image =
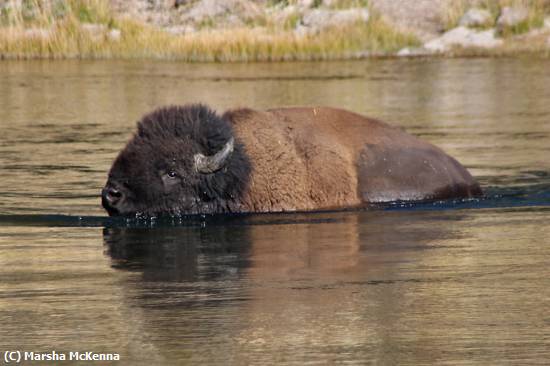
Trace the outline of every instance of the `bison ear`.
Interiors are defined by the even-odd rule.
[[[200,153],[194,155],[194,167],[197,172],[205,174],[210,174],[222,169],[225,164],[227,160],[231,155],[234,149],[234,139],[235,138],[231,137],[221,150],[215,154],[211,156],[206,156]]]

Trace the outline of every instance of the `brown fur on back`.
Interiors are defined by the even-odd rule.
[[[354,156],[341,143],[329,134],[307,133],[313,121],[301,120],[305,123],[296,122],[295,116],[288,116],[281,110],[260,112],[246,109],[231,111],[226,114],[232,121],[235,134],[245,144],[247,154],[251,159],[252,170],[249,182],[248,193],[243,200],[245,205],[249,206],[251,211],[286,211],[323,209],[359,205],[359,201],[356,192],[356,183],[357,179],[354,167]]]
[[[229,111],[223,116],[232,122],[235,135],[244,143],[252,168],[249,184],[242,202],[249,210],[259,212],[320,210],[341,207],[351,207],[370,202],[430,199],[449,196],[470,196],[479,192],[479,188],[467,171],[456,161],[434,146],[385,123],[340,109],[322,107],[318,108],[286,108],[257,111],[249,109],[240,109]]]

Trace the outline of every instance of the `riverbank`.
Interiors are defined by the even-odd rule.
[[[251,0],[136,0],[130,1],[110,0],[0,0],[0,58],[30,59],[35,58],[136,58],[171,59],[192,62],[271,61],[347,59],[373,57],[460,56],[490,56],[532,54],[550,57],[550,0],[425,0],[396,2],[388,0],[292,0],[285,1]]]

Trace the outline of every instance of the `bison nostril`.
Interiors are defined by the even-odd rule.
[[[110,204],[114,206],[120,201],[122,197],[122,193],[118,190],[114,188],[109,188],[106,193],[106,197]]]
[[[121,198],[122,197],[122,193],[116,189],[113,188],[109,190],[107,194],[113,199],[117,199],[117,200]]]
[[[123,194],[121,191],[116,188],[112,187],[109,187],[104,189],[102,193],[102,197],[104,202],[104,206],[107,205],[111,207],[115,207],[122,199],[123,198]]]

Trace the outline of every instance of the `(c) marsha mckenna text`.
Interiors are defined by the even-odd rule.
[[[77,351],[73,352],[59,352],[55,351],[43,352],[15,351],[6,351],[4,355],[6,359],[4,361],[10,362],[11,361],[19,362],[24,361],[116,361],[120,360],[120,355],[117,353],[97,353],[92,351],[80,352]]]

